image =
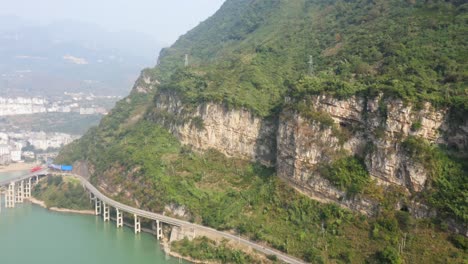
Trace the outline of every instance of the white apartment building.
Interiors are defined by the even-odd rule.
[[[20,162],[22,159],[22,151],[20,150],[12,150],[10,153],[11,161],[14,162]]]

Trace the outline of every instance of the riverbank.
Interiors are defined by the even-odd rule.
[[[92,210],[76,210],[61,208],[52,207],[47,209],[45,202],[40,200],[33,197],[24,199],[31,203],[52,211],[62,213],[78,214],[85,215],[95,215],[95,212]],[[182,259],[190,263],[205,263],[214,264],[219,262],[210,262],[198,261],[188,257],[183,256],[175,252],[171,251],[167,240],[163,238],[160,242],[161,248],[165,253],[167,255],[174,257],[178,259]],[[142,228],[142,232],[148,233],[156,236],[156,231],[146,228]],[[124,225],[130,228],[134,226],[128,223],[124,223]],[[116,220],[112,216],[111,220]]]
[[[203,261],[194,259],[189,256],[184,256],[176,252],[171,250],[170,246],[170,242],[166,239],[162,239],[160,243],[161,246],[163,251],[168,255],[175,258],[180,259],[178,260],[182,259],[190,263],[199,264],[217,264],[221,262],[209,261]]]
[[[33,197],[29,198],[26,198],[26,200],[28,200],[33,204],[35,204],[47,209],[51,211],[59,212],[64,213],[68,213],[86,215],[95,215],[95,212],[92,210],[75,210],[63,208],[59,208],[55,207],[47,208],[47,207],[44,201],[39,200]]]
[[[13,164],[5,165],[1,165],[0,168],[0,173],[11,172],[18,171],[22,171],[29,170],[35,166],[37,165],[33,163],[11,163]]]
[[[198,264],[200,263],[215,264],[218,262],[205,262],[193,259],[188,256],[186,257],[181,255],[176,252],[171,251],[169,243],[169,239],[164,236],[158,241],[161,248],[166,255],[176,258],[180,260],[181,259],[186,261],[190,263]],[[151,229],[142,227],[140,232],[151,234],[155,236],[157,235],[156,231]],[[134,225],[131,224],[123,221],[123,225],[129,228],[133,229]],[[110,218],[111,220],[115,222],[117,218],[111,217]]]
[[[142,234],[135,236],[131,230],[117,229],[113,223],[105,222],[94,216],[53,212],[26,201],[22,204],[17,204],[14,209],[7,209],[3,207],[0,213],[0,241],[1,263],[6,264],[59,263],[70,264],[104,264],[108,263],[115,264],[179,264],[178,259],[166,258],[161,248],[155,242],[155,238],[150,235]]]
[[[52,207],[47,209],[45,202],[40,200],[32,197],[25,199],[34,204],[40,206],[51,211],[63,213],[68,213],[86,215],[95,215],[95,212],[92,210],[76,210],[61,208]],[[162,249],[166,254],[179,259],[183,259],[191,263],[208,263],[206,262],[198,261],[193,259],[189,257],[185,257],[175,252],[171,251],[168,240],[163,238],[161,241],[159,241]],[[149,234],[156,235],[156,231],[146,228],[142,228],[141,231]],[[134,226],[128,223],[124,222],[124,225],[132,229]],[[111,217],[111,220],[115,221],[115,218]],[[215,262],[209,262],[212,263],[217,263]]]

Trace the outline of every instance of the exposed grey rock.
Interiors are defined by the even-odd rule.
[[[313,97],[310,110],[327,114],[334,120],[335,128],[325,127],[317,121],[312,121],[291,110],[283,110],[277,121],[263,119],[244,109],[229,109],[221,104],[210,102],[203,103],[197,106],[190,106],[182,102],[177,95],[169,93],[160,93],[155,99],[154,108],[150,116],[153,121],[166,127],[182,142],[200,151],[215,149],[228,156],[257,161],[269,166],[276,166],[278,176],[288,181],[295,187],[315,199],[325,202],[336,202],[343,206],[371,215],[379,205],[375,202],[361,197],[348,198],[344,192],[338,189],[320,175],[317,167],[347,155],[356,155],[363,158],[372,179],[382,186],[398,186],[406,192],[408,197],[424,190],[428,176],[424,167],[410,158],[402,147],[402,142],[411,135],[421,137],[432,143],[453,143],[463,148],[468,140],[468,121],[463,122],[454,130],[453,126],[448,126],[447,109],[436,109],[427,102],[418,108],[395,99],[385,99],[380,95],[374,98],[368,99],[354,96],[347,99],[339,99],[323,95]],[[423,205],[416,205],[414,200],[409,210],[417,217],[431,216],[432,212]],[[344,141],[335,134],[336,130],[343,131],[349,136]]]

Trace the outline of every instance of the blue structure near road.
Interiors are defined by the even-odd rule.
[[[71,172],[73,170],[73,166],[71,165],[62,165],[50,164],[48,167],[51,169],[60,171],[64,171]]]

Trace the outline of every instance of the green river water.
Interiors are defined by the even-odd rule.
[[[179,263],[176,259],[167,257],[160,247],[158,242],[153,235],[144,233],[135,235],[132,229],[126,227],[117,229],[114,222],[103,222],[100,217],[52,212],[38,206],[29,203],[19,204],[13,209],[5,209],[4,204],[3,194],[0,215],[0,264],[7,264],[125,264],[143,264],[150,263],[154,264]],[[0,173],[2,179],[11,177],[17,173],[25,174],[21,172],[13,173]]]

